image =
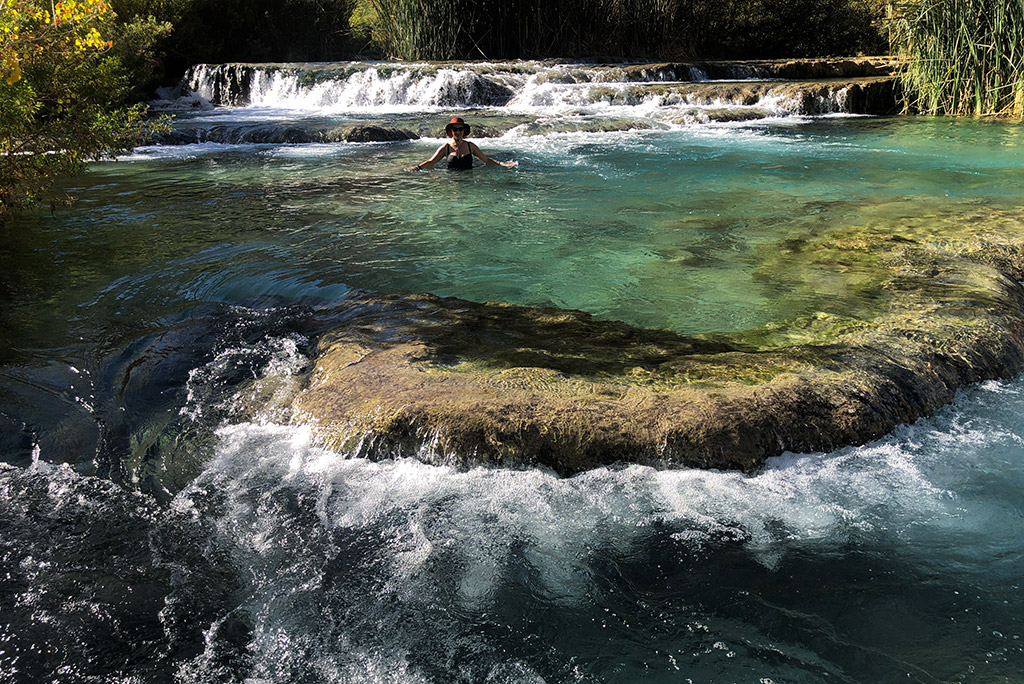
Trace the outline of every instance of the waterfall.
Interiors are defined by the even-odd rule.
[[[653,110],[675,107],[755,107],[780,115],[810,115],[834,112],[857,113],[865,100],[847,97],[851,87],[874,87],[874,83],[854,84],[872,71],[857,73],[843,81],[799,82],[791,78],[780,79],[779,74],[793,74],[772,63],[723,63],[624,65],[561,64],[529,61],[501,63],[452,63],[448,64],[351,62],[334,64],[246,64],[198,65],[185,76],[188,89],[216,105],[263,107],[324,113],[402,111],[429,111],[454,108],[498,108],[511,112],[561,113],[568,110],[640,107]],[[817,75],[821,68],[808,71]]]

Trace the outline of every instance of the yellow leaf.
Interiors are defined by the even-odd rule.
[[[19,62],[14,62],[13,67],[11,73],[7,76],[6,81],[8,85],[12,85],[18,81],[21,77],[21,70]]]

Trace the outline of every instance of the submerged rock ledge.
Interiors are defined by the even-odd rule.
[[[423,296],[368,297],[353,307],[347,322],[321,339],[315,367],[293,406],[296,420],[309,422],[325,445],[362,457],[414,456],[427,461],[547,466],[564,475],[619,461],[748,470],[785,451],[810,452],[863,443],[936,410],[966,384],[1019,373],[1024,367],[1024,221],[1018,214],[977,209],[970,214],[907,219],[899,227],[882,220],[783,243],[765,259],[764,268],[799,274],[827,272],[860,302],[739,333],[684,336],[668,330],[640,328],[595,318],[582,312]]]

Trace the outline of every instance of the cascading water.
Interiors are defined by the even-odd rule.
[[[270,65],[204,65],[194,68],[183,80],[189,91],[215,103],[334,113],[358,111],[409,111],[443,108],[502,108],[511,112],[563,112],[568,108],[585,108],[605,105],[644,106],[652,111],[679,105],[710,107],[751,107],[771,103],[765,108],[775,115],[858,111],[858,105],[847,96],[849,81],[823,86],[816,92],[781,92],[714,89],[714,84],[744,82],[772,82],[756,67],[716,69],[725,80],[711,80],[699,65],[601,66],[520,62],[442,65],[420,64],[355,63],[294,66]]]
[[[318,353],[318,340],[375,305],[372,295],[417,294],[586,310],[595,316],[690,334],[769,328],[776,321],[823,311],[855,317],[859,300],[882,294],[838,289],[834,268],[796,274],[773,267],[775,256],[843,226],[893,230],[912,222],[970,219],[984,232],[984,209],[1018,215],[1024,141],[1018,126],[1001,122],[820,116],[758,82],[706,84],[677,69],[511,63],[488,65],[340,65],[328,76],[322,66],[196,70],[188,109],[233,91],[249,102],[180,115],[178,145],[143,147],[125,159],[97,164],[65,187],[78,202],[17,218],[0,260],[0,682],[742,682],[1014,682],[1024,668],[1023,574],[1024,384],[1019,377],[965,389],[953,404],[874,443],[823,454],[786,454],[751,475],[623,464],[563,479],[546,470],[426,465],[415,452],[378,454],[373,461],[323,449],[291,412],[291,397]],[[438,129],[455,114],[468,118],[485,152],[520,165],[461,173],[407,171],[438,147]],[[274,141],[268,131],[316,132],[357,124],[415,130],[423,138],[384,143]],[[700,99],[736,86],[750,103]]]
[[[591,67],[530,62],[519,62],[512,65],[489,63],[455,65],[451,66],[353,63],[284,68],[255,65],[199,66],[186,75],[185,82],[191,90],[214,102],[310,109],[345,109],[395,106],[418,107],[463,107],[505,105],[511,98],[522,97],[527,103],[531,98],[530,92],[548,84],[614,84],[691,81],[702,80],[692,67],[637,68],[629,71],[621,67]],[[225,83],[236,83],[240,97],[231,102],[224,94]]]

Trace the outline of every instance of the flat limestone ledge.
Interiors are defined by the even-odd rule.
[[[865,56],[860,57],[806,58],[793,58],[769,60],[713,60],[691,63],[704,71],[708,78],[721,79],[732,77],[803,80],[891,75],[898,69],[899,59],[886,56]]]
[[[696,82],[667,84],[648,83],[617,90],[608,89],[607,101],[617,103],[638,102],[649,95],[659,95],[665,104],[716,104],[752,106],[763,104],[766,98],[776,98],[787,102],[787,109],[795,113],[808,115],[834,112],[882,115],[895,113],[897,108],[896,78],[889,76],[838,78],[813,80]],[[599,88],[593,88],[592,93],[600,93]]]
[[[415,140],[421,137],[413,131],[395,126],[350,125],[344,126],[326,126],[299,122],[287,123],[270,122],[236,126],[191,127],[185,126],[167,132],[151,134],[147,144],[170,145],[181,145],[208,142],[231,144],[293,144],[347,142],[367,143]]]
[[[819,451],[870,441],[949,402],[959,387],[987,379],[1011,376],[1024,368],[1024,224],[1019,217],[979,210],[978,215],[902,226],[868,225],[788,243],[766,261],[766,268],[847,273],[862,302],[855,315],[822,311],[742,333],[693,336],[596,319],[582,312],[423,296],[368,297],[354,304],[346,323],[321,338],[315,367],[293,405],[294,419],[310,423],[325,446],[364,457],[416,456],[428,462],[543,465],[565,475],[620,461],[752,471],[782,451]]]

